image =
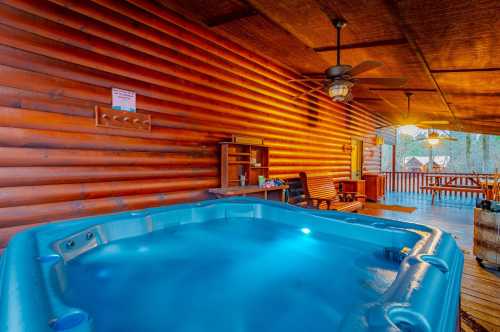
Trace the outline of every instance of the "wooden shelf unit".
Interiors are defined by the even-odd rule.
[[[267,179],[269,176],[269,147],[262,145],[247,144],[228,142],[220,143],[221,160],[221,188],[232,187],[240,183],[239,179],[241,175],[246,175],[246,181],[245,185],[258,185],[258,177],[261,175]],[[255,164],[260,164],[260,166],[255,166]]]
[[[250,153],[229,153],[229,156],[250,156]]]

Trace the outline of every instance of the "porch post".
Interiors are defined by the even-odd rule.
[[[393,144],[392,147],[392,179],[391,184],[392,182],[392,188],[391,188],[394,193],[395,190],[395,181],[396,175],[395,177],[396,167],[396,144]]]

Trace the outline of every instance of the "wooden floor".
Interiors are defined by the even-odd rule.
[[[436,202],[436,206],[430,206],[430,197],[417,197],[410,195],[399,194],[389,198],[383,203],[388,204],[397,204],[405,206],[412,206],[418,208],[411,213],[370,208],[359,212],[380,217],[427,224],[439,227],[453,234],[464,252],[465,258],[462,282],[462,294],[461,298],[463,311],[461,323],[462,331],[468,332],[475,331],[482,331],[500,332],[500,272],[484,269],[478,265],[471,253],[473,229],[472,212],[473,202]]]
[[[485,269],[479,266],[472,255],[466,253],[465,257],[463,278],[462,279],[462,310],[467,313],[478,323],[484,327],[488,331],[500,332],[500,278],[497,273]],[[462,318],[462,329],[467,332],[476,330],[469,327],[463,316]]]

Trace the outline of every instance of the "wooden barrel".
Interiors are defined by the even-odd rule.
[[[500,268],[500,222],[499,213],[489,211],[478,208],[474,208],[474,240],[473,253],[478,259],[495,265]]]

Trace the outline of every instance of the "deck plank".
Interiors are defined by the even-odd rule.
[[[464,257],[464,271],[462,281],[462,291],[461,295],[462,309],[470,315],[475,321],[483,326],[489,331],[500,332],[500,278],[497,272],[485,269],[479,266],[472,255],[466,254]],[[462,319],[462,326],[466,325]]]
[[[487,294],[480,292],[475,292],[474,289],[466,288],[467,287],[462,287],[462,294],[469,296],[475,297],[482,300],[491,302],[498,306],[500,306],[500,298]]]
[[[500,310],[491,306],[491,302],[486,301],[470,295],[462,293],[462,307],[472,309],[478,312],[480,312],[484,315],[482,319],[496,325],[500,326],[500,316],[498,316]]]
[[[477,282],[477,278],[473,276],[464,274],[462,278],[462,289],[466,289],[478,294],[483,294],[491,296],[495,298],[500,301],[500,290],[498,289],[498,285],[494,282],[482,279],[480,284]]]

